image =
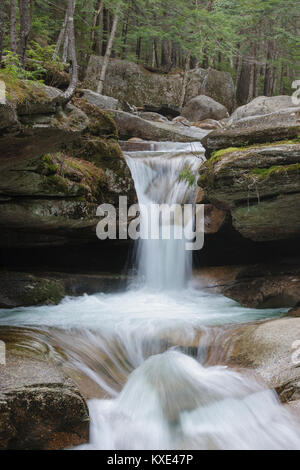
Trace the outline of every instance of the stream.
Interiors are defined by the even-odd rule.
[[[60,305],[0,310],[0,325],[28,327],[46,334],[55,351],[62,351],[69,367],[80,372],[97,392],[92,393],[88,402],[91,419],[90,442],[79,448],[105,450],[180,449],[300,449],[300,426],[289,410],[281,405],[276,394],[251,376],[223,365],[208,366],[208,351],[214,348],[215,332],[227,326],[281,317],[287,310],[264,310],[246,309],[224,296],[207,292],[193,282],[192,263],[192,251],[186,251],[186,239],[178,240],[172,235],[170,240],[140,240],[136,242],[135,257],[135,273],[126,290],[122,291],[65,299]],[[126,153],[126,159],[134,180],[139,202],[144,207],[141,211],[141,233],[151,229],[149,215],[152,204],[194,204],[197,194],[197,183],[178,177],[185,171],[196,174],[203,160],[203,148],[199,145],[153,143],[149,150],[137,150]],[[155,221],[160,234],[165,222],[163,216]],[[176,219],[170,228],[174,229]]]

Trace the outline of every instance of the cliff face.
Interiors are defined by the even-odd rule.
[[[95,230],[97,224],[96,211],[99,204],[116,202],[119,194],[129,194],[134,199],[134,189],[130,174],[118,144],[118,134],[114,121],[106,114],[94,106],[77,99],[63,109],[53,106],[53,99],[59,94],[59,90],[32,82],[18,81],[7,85],[7,103],[0,106],[0,228],[0,247],[50,246],[76,242],[84,243],[97,240]]]

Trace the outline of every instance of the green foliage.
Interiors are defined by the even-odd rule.
[[[192,172],[189,168],[185,167],[181,172],[179,176],[179,181],[185,181],[191,187],[195,185],[196,181],[196,175],[192,173]]]

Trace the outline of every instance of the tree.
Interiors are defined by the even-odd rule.
[[[66,34],[68,37],[68,52],[70,60],[70,83],[68,88],[65,92],[58,96],[55,100],[58,104],[63,105],[69,102],[72,98],[75,92],[78,82],[78,68],[76,51],[76,47],[74,25],[75,0],[68,0],[68,6],[67,13],[68,17],[66,30]]]
[[[102,94],[106,75],[108,65],[111,54],[114,41],[120,17],[121,8],[121,4],[120,2],[117,6],[113,21],[112,27],[104,59],[102,67],[98,86],[97,91],[100,94]]]
[[[25,67],[26,57],[26,49],[29,36],[31,30],[33,13],[33,0],[19,0],[20,27],[20,37],[19,41],[18,52],[20,59],[21,64]]]
[[[17,22],[16,5],[15,0],[10,0],[10,48],[12,53],[15,54],[17,53]]]
[[[0,67],[2,63],[3,47],[4,32],[5,26],[5,0],[0,0]]]

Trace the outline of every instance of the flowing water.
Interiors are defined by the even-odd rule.
[[[300,449],[299,425],[289,411],[281,406],[276,395],[252,378],[223,366],[208,367],[206,361],[209,348],[214,348],[213,331],[223,325],[244,323],[282,315],[284,311],[246,309],[221,295],[211,294],[192,286],[192,253],[184,248],[186,240],[169,239],[143,240],[137,242],[136,257],[137,279],[123,292],[86,296],[66,299],[59,305],[0,311],[0,325],[31,327],[45,334],[50,343],[64,352],[69,367],[81,372],[88,383],[93,383],[99,391],[90,394],[92,398],[89,402],[91,425],[90,443],[80,448],[117,450],[133,449]],[[141,209],[141,233],[145,233],[155,224],[160,234],[165,224],[164,216],[148,222],[152,204],[194,203],[196,196],[196,182],[179,177],[184,170],[196,174],[203,158],[202,148],[179,144],[165,144],[155,144],[151,150],[128,153],[126,158],[134,180]],[[175,218],[171,224],[173,229],[177,222]]]

